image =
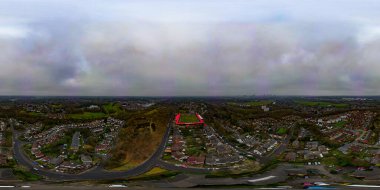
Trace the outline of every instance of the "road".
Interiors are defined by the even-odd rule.
[[[212,171],[223,171],[224,169],[201,168],[187,167],[177,166],[170,163],[165,162],[160,159],[165,149],[170,133],[173,123],[168,123],[166,131],[159,146],[150,158],[140,165],[136,167],[126,171],[109,171],[105,170],[102,166],[97,166],[97,167],[82,173],[78,174],[73,174],[61,173],[46,169],[40,168],[39,165],[25,155],[22,148],[25,143],[22,142],[18,139],[19,133],[13,130],[13,135],[14,157],[18,163],[30,169],[31,172],[45,177],[48,179],[53,180],[71,181],[72,180],[99,180],[120,179],[124,179],[127,177],[134,176],[145,173],[153,168],[153,167],[158,166],[168,170],[180,171],[184,172],[197,173],[208,173]],[[284,143],[274,151],[275,153],[270,155],[275,155],[279,152],[283,152],[286,147],[285,143]],[[271,156],[269,156],[263,160],[269,161]],[[33,168],[38,168],[38,170],[34,170]]]
[[[45,177],[50,180],[68,181],[83,180],[107,180],[124,179],[131,176],[135,176],[146,172],[157,166],[170,170],[180,171],[192,173],[208,173],[214,170],[213,169],[205,168],[181,167],[165,162],[160,159],[165,149],[167,141],[169,137],[172,126],[172,123],[169,123],[165,133],[159,146],[149,159],[140,165],[132,169],[125,171],[105,171],[101,166],[80,174],[71,174],[59,173],[54,171],[42,169],[36,170],[32,170],[36,166],[33,161],[28,158],[24,153],[22,147],[23,143],[17,139],[19,133],[15,132],[13,134],[14,156],[18,163],[27,167],[34,173]],[[271,184],[286,181],[288,176],[286,171],[289,169],[294,169],[295,167],[289,164],[282,164],[277,167],[263,173],[254,175],[250,177],[234,178],[215,178],[207,179],[209,178],[199,179],[188,179],[188,181],[193,183],[196,185],[214,185],[225,184],[226,180],[231,184],[248,184],[260,185]],[[283,144],[268,157],[270,157],[286,149],[286,144]],[[289,139],[287,137],[285,141],[286,143]],[[326,180],[328,183],[332,179]]]
[[[287,136],[284,141],[280,142],[280,144],[277,148],[267,155],[258,158],[258,161],[264,165],[268,164],[275,159],[275,157],[283,153],[287,148],[287,144],[289,143],[290,138],[291,137]]]
[[[255,174],[249,177],[220,177],[210,178],[205,175],[193,174],[184,174],[177,179],[166,180],[162,180],[154,182],[151,182],[153,187],[162,187],[167,188],[190,187],[209,186],[218,185],[222,186],[237,185],[264,185],[273,184],[286,181],[288,177],[287,170],[295,168],[289,164],[281,164],[277,167],[259,174]]]
[[[23,153],[23,143],[18,138],[19,133],[13,130],[13,139],[14,153],[14,157],[18,163],[28,168],[34,173],[45,177],[52,180],[69,180],[99,180],[120,179],[124,179],[127,177],[134,176],[145,173],[150,170],[158,164],[159,160],[163,153],[172,127],[172,122],[168,123],[166,131],[159,146],[150,158],[140,165],[136,167],[126,171],[110,171],[104,170],[101,166],[80,174],[73,174],[59,173],[54,171],[43,169],[39,167]],[[33,168],[38,168],[38,170],[34,170]]]
[[[160,160],[157,161],[157,166],[158,166],[164,169],[175,171],[187,172],[192,173],[209,173],[213,171],[220,171],[227,170],[227,168],[214,169],[212,168],[200,168],[188,166],[184,167],[182,166],[177,166],[167,162]]]

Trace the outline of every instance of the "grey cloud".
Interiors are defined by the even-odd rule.
[[[72,21],[61,20],[46,20],[42,22],[33,22],[29,26],[32,33],[25,38],[15,39],[0,39],[0,46],[3,52],[0,56],[0,94],[33,95],[230,95],[253,94],[306,95],[372,95],[380,93],[380,69],[379,61],[380,42],[375,40],[363,43],[357,40],[360,28],[354,24],[337,22],[308,24],[302,23],[267,23],[253,22],[190,23],[112,22]]]

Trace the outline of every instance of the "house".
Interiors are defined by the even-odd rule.
[[[4,144],[5,143],[5,139],[2,133],[0,133],[0,145]]]
[[[99,106],[97,105],[91,105],[87,108],[90,109],[99,109]]]
[[[34,155],[37,159],[41,158],[45,156],[41,151],[39,151],[34,154]]]
[[[351,144],[347,144],[349,143],[345,144],[341,147],[338,148],[338,150],[342,152],[344,154],[348,154],[348,151],[351,146]]]
[[[167,147],[164,152],[167,153],[171,153],[172,151],[171,147]]]
[[[205,162],[205,164],[213,166],[213,165],[217,165],[218,158],[214,155],[210,154],[208,155],[207,156]]]
[[[223,158],[226,164],[230,164],[237,163],[240,161],[241,157],[240,158],[238,154],[233,154],[231,155],[227,155],[224,157]]]
[[[290,152],[286,154],[285,159],[287,161],[289,161],[294,162],[296,159],[297,154],[294,152]]]
[[[5,165],[7,163],[7,159],[5,155],[0,155],[0,166],[3,165]]]
[[[95,149],[97,153],[98,152],[99,152],[107,150],[108,146],[105,144],[99,144],[101,145],[97,145]]]
[[[276,140],[272,139],[270,141],[262,145],[263,148],[267,151],[271,151],[278,143]]]
[[[263,152],[255,149],[253,152],[253,153],[259,155],[260,157],[263,153]]]
[[[205,161],[205,156],[191,156],[187,158],[187,163],[189,164],[198,165],[202,164],[203,165]]]
[[[311,141],[306,143],[306,148],[308,148],[310,150],[317,150],[318,146],[318,141]]]
[[[172,152],[172,157],[177,160],[182,161],[187,158],[189,158],[182,152],[175,151],[177,152]]]
[[[79,150],[80,144],[80,132],[76,131],[78,132],[75,132],[72,138],[71,149],[75,152],[77,152]]]
[[[63,158],[60,156],[57,157],[50,160],[50,164],[55,165],[53,166],[58,166],[59,165],[63,162]]]
[[[176,143],[184,143],[183,137],[181,136],[174,136],[173,138],[173,142]]]
[[[50,158],[46,156],[43,157],[38,160],[40,160],[44,162],[50,162]]]
[[[1,121],[0,122],[0,131],[5,131],[6,129],[6,127],[5,122]]]
[[[92,129],[93,134],[94,133],[103,132],[103,128],[101,127],[96,128]]]
[[[314,151],[307,151],[309,150],[305,151],[304,158],[306,160],[311,160],[316,159],[320,157],[320,152],[318,151],[312,152]]]
[[[72,162],[64,161],[66,162],[63,162],[60,166],[61,168],[68,169],[73,169],[80,168],[80,165]]]
[[[171,151],[182,151],[183,149],[183,148],[182,144],[173,144],[171,148]]]
[[[32,146],[31,150],[32,152],[38,150],[40,147],[41,146],[37,143],[33,143]]]
[[[216,151],[217,149],[218,154],[223,155],[228,153],[229,151],[227,146],[223,144],[218,145],[216,147]]]
[[[320,146],[318,146],[318,151],[322,153],[323,154],[328,154],[328,148],[326,146],[322,145]]]
[[[362,143],[366,143],[367,144],[369,139],[372,134],[372,131],[370,130],[363,132],[361,136],[360,135],[360,140]]]
[[[362,146],[352,145],[349,150],[352,152],[360,152],[364,149],[363,148]]]
[[[81,160],[83,163],[84,164],[88,166],[92,164],[92,158],[89,156],[82,154],[81,156]]]
[[[299,149],[300,144],[298,140],[294,140],[292,143],[292,147],[297,149],[298,147]]]
[[[371,161],[372,164],[380,164],[380,150],[378,150],[374,155],[374,156]]]
[[[269,107],[265,106],[261,106],[261,109],[265,112],[269,111],[271,109]]]

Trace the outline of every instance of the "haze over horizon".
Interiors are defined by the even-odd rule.
[[[125,1],[113,0],[109,1],[39,0],[5,0],[0,2],[0,95],[25,95],[132,96],[209,96],[265,94],[286,95],[380,95],[380,12],[380,2],[373,0],[356,1],[352,0],[332,0],[310,1],[306,0],[283,1],[265,0],[253,1],[183,1]]]

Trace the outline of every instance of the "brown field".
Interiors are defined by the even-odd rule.
[[[139,117],[135,116],[131,116],[127,121],[127,126],[120,131],[117,143],[116,143],[114,148],[111,151],[112,157],[106,162],[106,168],[111,169],[120,170],[133,168],[134,166],[138,165],[150,157],[154,152],[158,146],[161,142],[163,135],[166,131],[166,127],[172,112],[169,108],[161,108],[152,112],[152,110],[147,110],[144,118]]]

